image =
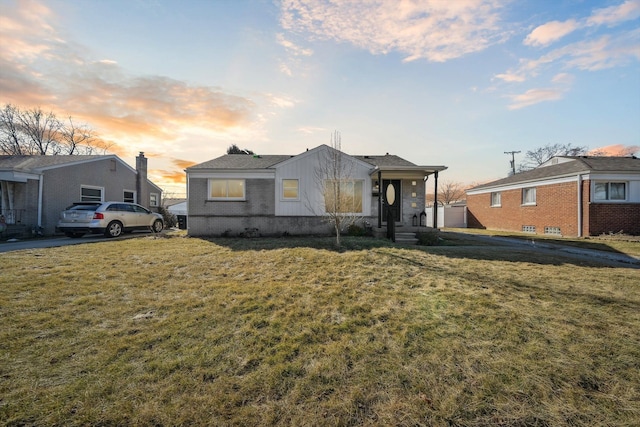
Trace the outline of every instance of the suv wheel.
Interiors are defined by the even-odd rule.
[[[113,221],[108,224],[108,225],[105,231],[105,236],[108,237],[119,237],[123,232],[123,227],[121,223],[117,221]]]
[[[163,223],[160,219],[156,219],[158,220],[155,220],[151,228],[151,230],[155,233],[160,233],[163,229],[164,228]]]

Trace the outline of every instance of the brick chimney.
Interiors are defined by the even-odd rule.
[[[140,152],[136,159],[136,185],[137,201],[139,204],[148,208],[150,203],[149,199],[149,195],[147,183],[147,159],[144,155],[144,152]]]

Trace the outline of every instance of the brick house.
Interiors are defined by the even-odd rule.
[[[468,227],[570,236],[586,236],[622,232],[630,234],[640,234],[640,159],[633,157],[616,157],[562,156],[553,158],[535,169],[510,176],[506,178],[475,187],[467,191]]]
[[[188,231],[190,235],[237,236],[251,230],[259,235],[308,234],[328,234],[332,230],[326,219],[325,200],[315,174],[325,155],[336,152],[325,144],[297,155],[254,155],[230,154],[187,168],[187,197]],[[385,229],[388,212],[392,212],[395,225],[407,229],[417,226],[416,220],[424,210],[426,178],[434,174],[436,187],[438,172],[445,170],[445,166],[419,166],[397,156],[387,154],[382,156],[352,156],[339,152],[343,163],[351,166],[350,174],[344,182],[344,191],[348,191],[354,206],[350,215],[358,216],[361,224],[367,222],[374,228]]]
[[[66,155],[0,156],[0,213],[8,225],[8,230],[20,235],[27,234],[34,230],[44,235],[53,235],[61,211],[74,202],[83,201],[126,201],[135,202],[156,211],[161,202],[162,190],[147,179],[147,158],[141,153],[136,158],[136,169],[131,167],[115,155]]]

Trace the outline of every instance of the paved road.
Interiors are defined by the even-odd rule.
[[[5,252],[31,249],[57,247],[71,245],[110,241],[147,236],[151,235],[151,232],[134,232],[130,234],[126,234],[116,239],[106,237],[99,234],[88,234],[80,238],[59,237],[32,239],[28,239],[13,241],[0,242],[0,253]]]

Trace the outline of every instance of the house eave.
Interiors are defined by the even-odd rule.
[[[389,173],[411,175],[415,176],[416,175],[426,176],[449,169],[445,166],[386,166],[377,166],[370,170],[369,174],[373,176],[380,172],[388,174]]]

